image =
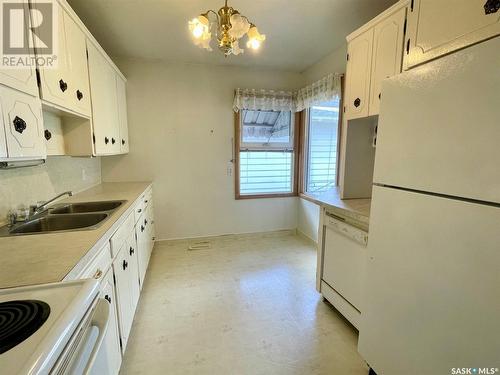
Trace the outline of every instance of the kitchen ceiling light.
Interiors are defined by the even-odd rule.
[[[244,49],[240,48],[239,42],[246,34],[248,39],[246,47],[255,50],[259,49],[266,36],[260,33],[255,25],[249,22],[248,18],[242,15],[236,10],[228,6],[226,0],[224,7],[220,8],[218,12],[210,10],[189,21],[189,28],[196,46],[212,51],[210,43],[212,39],[212,30],[214,30],[219,49],[223,52],[226,57],[232,55],[238,55],[244,52]],[[216,16],[212,21],[209,17],[211,14]]]

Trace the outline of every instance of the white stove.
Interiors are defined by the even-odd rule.
[[[82,280],[78,281],[32,286],[0,290],[0,368],[2,374],[85,374],[91,366],[104,336],[109,314],[109,305],[105,300],[99,299],[99,283],[95,280]]]

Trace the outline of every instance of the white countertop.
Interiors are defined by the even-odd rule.
[[[62,281],[65,277],[77,264],[99,241],[112,227],[115,222],[122,216],[147,188],[152,183],[148,182],[128,182],[124,183],[104,183],[56,203],[114,200],[128,200],[121,206],[97,229],[58,233],[5,237],[0,239],[0,288],[5,288]]]

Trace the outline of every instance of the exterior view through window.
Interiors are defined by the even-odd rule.
[[[307,155],[306,192],[315,193],[324,192],[332,189],[336,186],[337,176],[338,136],[339,120],[339,111],[340,99],[320,103],[320,105],[311,107],[309,111],[309,117],[307,133]]]
[[[294,176],[294,116],[291,112],[282,111],[242,110],[240,116],[239,185],[240,196],[286,194],[293,194]]]

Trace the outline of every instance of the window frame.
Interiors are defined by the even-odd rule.
[[[250,194],[240,194],[240,152],[242,151],[241,146],[241,110],[234,113],[234,155],[233,160],[234,162],[235,200],[256,199],[272,198],[295,197],[299,195],[300,170],[299,166],[301,158],[299,153],[300,151],[300,145],[302,117],[303,117],[302,112],[296,113],[292,113],[293,141],[291,150],[293,163],[292,168],[292,192],[288,193]],[[285,149],[286,147],[271,147],[267,148],[255,148],[256,152],[277,151]],[[247,151],[254,148],[246,148]]]
[[[302,112],[300,127],[300,162],[299,195],[306,198],[310,198],[314,199],[314,193],[307,192],[308,167],[309,143],[310,109],[309,107]],[[336,178],[335,185],[338,189],[340,183],[341,169],[342,165],[341,160],[342,137],[343,133],[344,101],[344,79],[342,76],[341,81],[341,96],[339,102],[339,117],[337,127],[337,149]]]

